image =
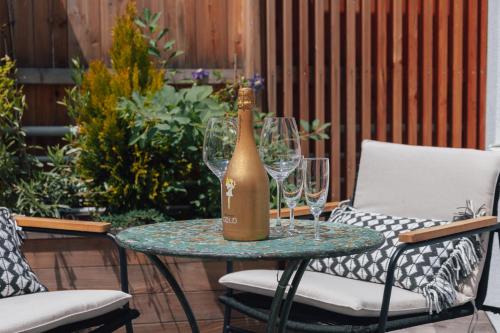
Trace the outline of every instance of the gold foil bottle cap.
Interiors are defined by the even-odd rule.
[[[254,93],[252,88],[247,87],[243,87],[238,89],[238,107],[240,110],[243,109],[251,109],[255,103],[254,98]]]

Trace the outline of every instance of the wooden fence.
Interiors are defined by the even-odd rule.
[[[305,119],[318,119],[332,123],[330,134],[331,140],[306,147],[309,153],[331,156],[332,194],[335,199],[344,198],[352,193],[361,140],[368,139],[414,144],[477,148],[484,148],[485,132],[487,9],[487,0],[356,0],[306,1],[268,0],[261,3],[266,17],[265,33],[261,38],[266,50],[262,60],[267,79],[267,103],[270,109],[282,114]]]
[[[101,59],[109,62],[108,52],[112,38],[112,29],[118,16],[124,13],[128,0],[0,0],[0,57],[7,53],[14,57],[20,70],[20,81],[24,86],[29,108],[25,115],[24,124],[28,126],[68,125],[69,119],[63,107],[56,103],[64,97],[64,91],[71,83],[69,67],[72,58],[78,57],[85,64],[94,59]],[[243,0],[136,0],[139,14],[146,6],[154,12],[162,12],[158,25],[170,28],[166,38],[175,39],[177,48],[184,51],[183,55],[175,59],[171,66],[181,69],[176,77],[190,77],[192,69],[201,67],[205,68],[222,69],[227,77],[233,77],[232,68],[242,68],[244,50],[243,46]],[[42,144],[54,142],[51,138],[38,138],[35,143]]]

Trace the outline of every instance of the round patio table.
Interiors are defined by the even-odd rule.
[[[171,286],[181,304],[191,326],[192,332],[199,332],[197,322],[190,306],[183,292],[175,278],[158,256],[168,256],[232,260],[287,260],[289,263],[280,278],[272,303],[267,326],[267,332],[284,332],[293,300],[303,274],[307,267],[310,260],[320,258],[342,256],[360,253],[376,248],[383,243],[383,237],[376,231],[369,229],[334,223],[321,223],[321,241],[314,240],[313,221],[305,220],[296,220],[296,227],[301,233],[290,237],[272,237],[268,240],[252,242],[240,242],[224,240],[221,233],[216,226],[220,224],[220,219],[190,220],[166,222],[129,228],[121,232],[117,236],[118,242],[122,247],[146,254],[159,270]],[[275,220],[271,220],[271,228],[274,228]],[[289,221],[283,220],[285,227]]]

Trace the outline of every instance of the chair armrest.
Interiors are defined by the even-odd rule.
[[[33,229],[43,229],[56,230],[73,231],[89,233],[98,233],[103,234],[108,232],[110,228],[110,223],[104,222],[91,222],[85,221],[67,220],[47,218],[28,217],[16,215],[15,219],[18,225],[18,226]]]
[[[419,229],[399,234],[399,241],[402,243],[415,243],[455,234],[482,228],[494,225],[497,223],[497,217],[493,216],[485,216],[451,223],[444,225]]]
[[[296,216],[294,217],[312,215],[308,206],[299,206],[294,209],[294,214]],[[339,205],[339,202],[330,202],[326,203],[324,208],[323,213],[332,211],[334,209]],[[285,209],[281,209],[281,217],[288,217],[290,212],[290,208],[283,208]],[[270,211],[270,217],[272,218],[276,218],[277,216],[277,209],[273,209],[271,210]]]

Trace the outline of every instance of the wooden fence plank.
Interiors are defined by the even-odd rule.
[[[315,119],[318,119],[322,124],[325,120],[325,79],[324,75],[325,67],[325,54],[324,31],[324,1],[314,1],[314,7],[315,29],[314,27],[315,45],[314,51],[315,59]],[[315,141],[315,153],[317,157],[325,156],[325,146],[324,141]]]
[[[453,93],[452,98],[452,147],[462,147],[462,113],[463,107],[462,103],[463,97],[462,93],[463,91],[463,34],[463,20],[464,4],[463,0],[456,0],[453,2],[452,17],[453,22],[452,45],[452,89]]]
[[[227,10],[227,2],[219,0],[206,0],[204,1],[198,1],[195,7],[196,19],[197,23],[195,24],[196,30],[197,58],[197,63],[210,67],[219,67],[227,63],[227,55],[226,48],[222,46],[227,44],[227,22],[226,18]],[[254,22],[255,25],[259,25],[259,22]]]
[[[33,10],[33,0],[18,0],[13,2],[13,9],[15,26],[14,29],[14,53],[16,54],[17,66],[31,66],[35,65],[35,50],[33,46],[34,44],[34,34],[33,17],[35,13]]]
[[[99,5],[100,0],[89,0],[85,1],[73,0],[68,0],[68,58],[80,58],[85,65],[91,60],[101,58],[100,17],[101,13]]]
[[[422,8],[422,41],[422,80],[426,83],[422,85],[422,145],[432,145],[433,141],[433,10],[434,0],[424,0]]]
[[[51,35],[51,46],[52,50],[51,63],[52,67],[67,67],[69,63],[68,54],[68,20],[67,15],[68,5],[67,0],[51,0],[52,8],[51,6],[52,13],[51,26],[52,24]]]
[[[478,26],[478,0],[468,0],[467,19],[467,45],[465,46],[467,50],[466,66],[467,70],[466,74],[467,90],[467,97],[466,110],[467,114],[466,119],[466,124],[467,128],[466,135],[466,147],[471,148],[476,148],[477,144],[477,92],[478,84],[477,79],[478,53],[478,49],[477,45],[478,41],[478,34],[477,30]]]
[[[402,143],[403,137],[403,107],[402,103],[403,99],[403,66],[402,62],[403,52],[403,4],[402,0],[393,0],[392,17],[392,141],[398,143]]]
[[[409,144],[416,145],[418,142],[418,85],[419,77],[418,73],[419,37],[418,12],[419,12],[419,1],[409,1],[407,10],[408,22],[408,35],[407,64],[407,78],[408,82],[407,91],[407,107],[408,111],[407,120],[407,139]]]
[[[341,93],[340,89],[341,85],[340,64],[340,0],[332,0],[331,5],[330,32],[331,50],[332,48],[330,75],[331,85],[331,118],[330,139],[331,145],[330,149],[331,155],[331,192],[331,198],[335,201],[341,200],[341,151],[341,128],[340,105]]]
[[[243,7],[245,27],[244,40],[244,60],[245,58],[244,67],[244,72],[247,77],[251,77],[256,73],[260,73],[262,68],[261,59],[261,45],[260,12],[260,2],[256,2],[251,0],[244,0]]]
[[[377,107],[376,111],[377,115],[376,125],[377,131],[377,140],[386,141],[387,137],[387,0],[377,0],[377,68],[376,72],[377,80]]]
[[[347,146],[346,151],[346,157],[347,175],[346,179],[347,193],[348,198],[352,195],[354,188],[356,169],[356,97],[356,9],[357,5],[355,0],[346,1],[346,132],[347,130],[346,141]]]
[[[227,28],[228,32],[227,51],[228,67],[233,68],[238,67],[242,60],[237,57],[242,54],[242,34],[243,30],[242,7],[242,0],[234,0],[232,1],[227,1],[227,15],[228,23]]]
[[[293,17],[292,6],[292,1],[284,1],[283,4],[283,80],[284,112],[284,116],[289,117],[293,117],[293,68],[293,25],[292,21]]]
[[[267,51],[267,84],[268,106],[268,111],[275,113],[277,112],[277,88],[276,55],[276,0],[266,0],[266,17],[267,33],[266,37]]]
[[[10,33],[9,10],[9,1],[5,0],[6,1],[0,1],[0,57],[2,57],[9,53],[12,58],[11,49]]]
[[[487,89],[486,85],[487,71],[487,53],[488,9],[488,0],[481,0],[480,5],[480,27],[478,31],[479,35],[479,75],[478,112],[479,116],[478,121],[479,121],[478,128],[478,145],[479,149],[485,149],[486,133],[486,105]]]
[[[448,130],[447,132],[448,124],[448,55],[448,9],[449,1],[438,1],[438,39],[437,74],[437,143],[438,146],[446,147],[448,142]]]
[[[310,115],[309,107],[310,103],[309,96],[310,85],[309,40],[309,7],[307,1],[300,1],[299,4],[299,114],[301,120],[309,121]],[[309,142],[304,140],[301,144],[302,149],[302,153],[305,157],[309,155]]]
[[[371,139],[372,123],[371,117],[372,107],[371,73],[372,69],[371,46],[371,0],[362,0],[361,5],[361,51],[362,57],[361,62],[361,110],[361,139]]]
[[[51,1],[33,1],[33,10],[36,14],[33,18],[34,40],[32,45],[34,52],[34,66],[39,67],[50,67],[51,63],[52,45],[50,37],[51,35],[51,27],[50,23],[51,17]]]

